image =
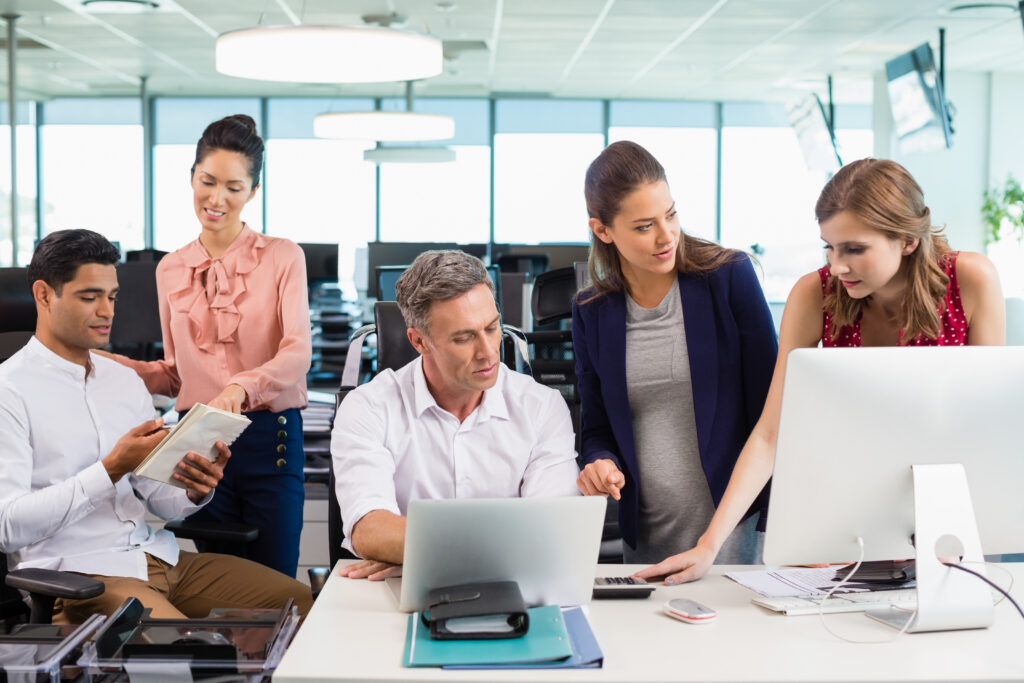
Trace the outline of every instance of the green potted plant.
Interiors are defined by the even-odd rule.
[[[1018,242],[1024,241],[1024,188],[1011,174],[1007,179],[1002,189],[994,188],[985,191],[983,196],[982,215],[986,228],[986,244],[997,242],[1004,237],[1015,236]]]

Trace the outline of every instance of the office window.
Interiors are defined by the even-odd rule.
[[[874,136],[872,125],[872,107],[868,105],[836,105],[836,139],[844,164],[860,159],[874,156],[873,148]]]
[[[30,125],[17,125],[18,183],[18,252],[17,265],[25,266],[30,262],[36,239],[36,217],[35,128]],[[10,194],[11,190],[10,169],[10,139],[9,126],[0,124],[0,157],[3,161],[0,171],[0,258],[0,266],[9,266],[13,265],[10,211]]]
[[[329,100],[325,99],[271,99],[268,103],[268,129],[266,175],[267,233],[299,242],[339,244],[339,282],[352,283],[355,250],[374,238],[375,226],[375,177],[373,165],[362,160],[362,153],[370,144],[356,141],[315,139],[311,126],[317,114],[329,111],[355,111],[372,109],[374,101],[366,99]]]
[[[798,278],[822,265],[824,258],[817,224],[814,217],[814,204],[828,177],[822,172],[808,170],[797,138],[789,124],[784,105],[726,103],[723,108],[722,153],[722,199],[721,240],[723,245],[755,253],[763,273],[763,285],[768,301],[784,301]]]
[[[494,233],[496,242],[505,243],[584,242],[589,240],[588,220],[583,195],[585,169],[604,147],[602,104],[598,101],[582,100],[501,100],[496,103],[496,132],[494,138]]]
[[[41,136],[41,163],[44,171],[42,192],[43,202],[42,220],[44,234],[65,228],[82,227],[93,230],[120,244],[124,251],[144,248],[144,208],[143,137],[140,102],[133,98],[58,99],[45,103]]]
[[[450,147],[456,154],[456,161],[447,163],[387,163],[380,166],[380,240],[385,241],[439,241],[465,243],[487,242],[490,234],[490,180],[489,101],[480,99],[423,99],[415,101],[414,112],[453,116],[455,123],[455,136],[449,140],[414,145]],[[405,101],[389,99],[381,102],[384,111],[405,111]]]
[[[630,140],[644,147],[655,156],[664,168],[679,213],[681,226],[689,234],[711,240],[716,239],[716,225],[717,141],[715,104],[710,103],[615,101],[610,103],[609,143],[621,140]]]
[[[160,98],[155,101],[154,121],[155,131],[155,143],[153,154],[154,247],[171,252],[197,238],[201,229],[194,210],[190,176],[190,170],[194,160],[196,144],[208,124],[227,115],[240,113],[247,114],[260,124],[260,100],[253,98],[228,98],[218,99],[196,98]],[[253,229],[261,233],[263,228],[261,188],[242,211],[242,219]]]

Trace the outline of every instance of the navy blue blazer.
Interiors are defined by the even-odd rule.
[[[778,344],[770,311],[749,258],[741,258],[704,275],[678,274],[689,360],[700,458],[716,508],[720,502],[741,449],[761,414],[773,373]],[[573,305],[573,340],[581,405],[582,455],[587,464],[606,457],[615,462],[626,478],[619,509],[621,536],[632,547],[636,546],[639,498],[638,469],[626,382],[626,309],[624,292],[613,292],[586,303]],[[765,510],[767,502],[767,488],[747,513]]]

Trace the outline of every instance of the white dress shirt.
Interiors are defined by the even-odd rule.
[[[181,489],[129,474],[113,484],[101,462],[122,435],[154,416],[151,398],[135,372],[110,360],[91,353],[91,370],[60,357],[35,338],[0,366],[0,548],[7,553],[10,568],[38,567],[109,576],[148,578],[145,552],[174,565],[179,557],[175,537],[166,530],[154,531],[145,521],[145,506],[164,519],[180,518],[198,509]]]
[[[462,422],[437,404],[426,385],[421,357],[396,371],[386,370],[348,395],[339,408],[332,435],[331,450],[345,537],[343,546],[351,550],[352,527],[366,514],[378,509],[405,516],[409,500],[494,497],[559,496],[580,495],[575,483],[579,473],[575,458],[574,435],[567,406],[558,392],[500,364],[496,385],[485,391],[482,403]]]

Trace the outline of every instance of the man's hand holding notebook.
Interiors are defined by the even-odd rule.
[[[178,464],[190,451],[213,461],[217,458],[218,453],[215,443],[220,440],[229,447],[252,421],[243,415],[229,412],[198,402],[188,411],[144,460],[134,470],[135,474],[185,489],[185,484],[173,478]]]

